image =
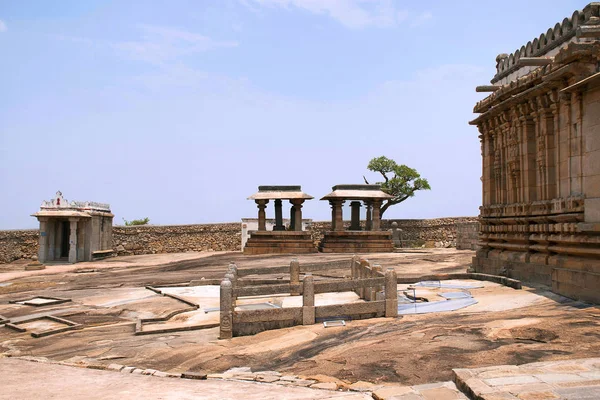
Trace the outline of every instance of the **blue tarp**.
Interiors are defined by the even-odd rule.
[[[410,286],[419,287],[428,287],[437,288],[460,289],[470,289],[483,288],[483,285],[478,285],[456,284],[451,284],[443,283],[439,281],[422,281],[416,283]]]
[[[464,308],[478,303],[478,301],[470,297],[466,298],[451,300],[445,300],[434,302],[429,302],[405,304],[399,304],[398,309],[398,315],[419,314],[438,312],[452,311]]]
[[[444,293],[438,294],[441,296],[447,299],[458,299],[471,298],[472,296],[467,292],[446,292],[448,293]]]

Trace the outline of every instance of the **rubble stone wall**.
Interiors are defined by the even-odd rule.
[[[184,225],[113,226],[113,247],[119,255],[128,255],[170,253],[192,251],[241,251],[241,223],[208,224]],[[402,233],[403,243],[408,245],[428,243],[432,245],[441,243],[453,246],[457,237],[457,224],[477,221],[477,217],[459,217],[453,218],[397,220],[382,220],[382,229],[390,229],[393,221],[397,221]],[[38,251],[38,229],[20,230],[0,231],[0,263],[5,263],[20,259],[30,259],[36,256]],[[323,236],[323,232],[331,228],[330,221],[312,222],[310,229],[313,240],[317,243]]]
[[[119,255],[142,254],[173,253],[192,251],[241,251],[241,223],[224,223],[218,224],[176,225],[156,226],[152,225],[142,226],[113,226],[113,247]]]
[[[0,231],[0,263],[5,263],[20,259],[30,259],[35,256],[37,256],[38,249],[39,233],[39,229],[33,229],[29,230],[10,230]]]

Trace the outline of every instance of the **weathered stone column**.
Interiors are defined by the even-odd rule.
[[[378,201],[373,201],[372,220],[372,231],[379,231],[381,228],[380,223],[381,223],[380,219],[380,215],[381,201],[376,200]]]
[[[355,255],[353,255],[351,261],[351,266],[350,264],[351,270],[351,278],[352,280],[357,279],[357,273],[358,273],[356,264],[358,263],[358,257]]]
[[[311,325],[315,323],[315,318],[314,279],[312,275],[306,274],[303,281],[303,311],[302,309],[303,317],[303,325]]]
[[[295,230],[296,222],[296,211],[295,206],[291,205],[293,206],[290,209],[290,226],[289,230],[293,231]]]
[[[285,226],[283,225],[282,210],[282,203],[281,199],[276,199],[275,202],[275,224],[273,228],[274,231],[283,231],[285,230]]]
[[[371,290],[371,300],[376,302],[377,298],[377,293],[384,290],[384,286],[375,286],[370,288]],[[377,265],[373,265],[371,273],[371,277],[374,278],[380,277],[380,274],[382,274],[382,268],[381,266],[376,264]]]
[[[233,262],[229,264],[227,273],[224,278],[228,278],[228,273],[232,278],[233,276],[233,279],[229,278],[232,283],[232,287],[233,291],[232,296],[232,308],[236,307],[237,296],[236,295],[236,290],[238,287],[238,274],[237,265]]]
[[[39,222],[40,224],[39,241],[38,258],[38,262],[43,263],[48,261],[48,230],[48,217],[38,217]]]
[[[304,201],[303,199],[295,199],[291,201],[294,205],[294,219],[295,223],[293,228],[292,229],[292,230],[297,231],[302,231],[302,205]]]
[[[46,226],[47,234],[47,247],[46,260],[48,261],[55,260],[56,256],[55,255],[55,246],[57,226],[57,220],[49,219]]]
[[[368,260],[364,259],[360,259],[359,275],[358,278],[360,279],[365,278],[369,278],[368,273],[370,269],[370,264]],[[359,289],[359,297],[364,300],[367,300],[366,296],[367,290],[363,287]]]
[[[261,231],[266,231],[266,213],[265,211],[268,200],[256,200],[257,206],[259,210],[258,213],[258,230]]]
[[[228,339],[232,338],[233,334],[233,312],[232,300],[233,294],[232,283],[227,279],[223,279],[220,286],[220,330],[219,339]]]
[[[69,260],[69,263],[77,263],[77,226],[78,218],[69,218],[70,223],[70,227],[69,244],[70,244],[68,260]]]
[[[329,200],[330,204],[332,208],[332,231],[344,231],[343,220],[343,213],[342,208],[344,201],[342,200]]]
[[[351,209],[351,223],[350,230],[357,231],[361,230],[360,223],[360,212],[361,202],[359,201],[353,201],[350,203]]]
[[[365,230],[367,231],[371,231],[372,229],[372,203],[369,201],[365,201],[366,213],[366,225]]]
[[[397,285],[397,274],[393,268],[388,268],[385,273],[385,317],[398,317],[398,308]]]
[[[299,285],[300,283],[300,266],[299,262],[297,258],[294,258],[290,263],[290,285]],[[290,294],[293,296],[300,295],[299,291],[292,288],[291,289]]]

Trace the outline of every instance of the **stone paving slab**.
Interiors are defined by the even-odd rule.
[[[486,400],[501,399],[600,399],[600,358],[579,359],[532,363],[518,366],[514,365],[508,365],[471,369],[454,369],[454,381],[458,388],[473,398]]]
[[[454,382],[441,382],[412,386],[397,386],[381,385],[373,390],[372,397],[376,400],[467,400],[468,398],[458,390]]]
[[[11,358],[0,358],[0,375],[2,379],[0,386],[0,399],[16,399],[43,400],[52,399],[91,400],[111,399],[146,400],[156,399],[171,400],[213,399],[228,400],[240,399],[255,400],[297,400],[304,399],[327,400],[367,400],[372,399],[370,395],[353,392],[338,392],[300,387],[283,386],[261,383],[236,382],[220,380],[199,380],[164,378],[153,376],[131,373],[80,368],[42,362],[34,362]]]

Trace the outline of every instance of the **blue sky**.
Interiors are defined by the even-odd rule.
[[[387,210],[386,218],[424,218],[477,215],[481,199],[481,162],[477,129],[468,125],[475,102],[484,97],[474,91],[475,86],[488,83],[494,74],[496,54],[512,52],[587,3],[568,0],[482,1],[303,0],[127,1],[0,1],[0,230],[38,226],[32,214],[59,189],[68,200],[88,200],[111,203],[116,223],[148,216],[153,224],[228,222],[256,216],[256,206],[246,198],[264,184],[299,184],[316,199],[305,204],[304,216],[318,220],[330,219],[329,205],[317,200],[338,183],[361,183],[363,174],[373,182],[378,177],[365,169],[370,158],[383,155],[417,169],[433,188]]]

